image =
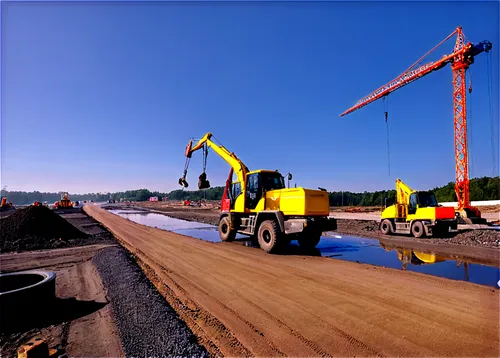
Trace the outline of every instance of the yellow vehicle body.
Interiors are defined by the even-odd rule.
[[[425,236],[432,236],[437,233],[445,235],[457,229],[457,221],[453,207],[443,207],[438,204],[433,193],[431,192],[413,190],[399,179],[396,179],[396,187],[397,203],[384,209],[381,214],[380,230],[384,234],[412,234],[417,238]]]
[[[262,200],[262,206],[258,209],[267,210],[281,210],[285,216],[328,216],[330,212],[328,193],[324,191],[301,188],[290,188],[267,192],[265,200]]]
[[[436,220],[438,217],[437,213],[434,207],[419,207],[415,214],[407,214],[407,205],[395,204],[384,209],[381,214],[381,219],[404,218],[408,221],[421,220]],[[406,214],[400,214],[404,212]]]
[[[261,198],[254,209],[246,209],[244,195],[239,195],[236,199],[234,207],[230,212],[241,213],[255,213],[263,211],[280,211],[286,216],[328,216],[330,212],[328,193],[325,191],[300,188],[288,188],[269,191],[265,193],[265,197]],[[248,174],[254,173],[267,172],[263,169],[258,171],[254,171]]]
[[[179,184],[185,187],[189,186],[186,181],[187,165],[194,151],[202,149],[207,152],[209,147],[231,166],[231,170],[224,193],[219,224],[219,235],[223,241],[232,241],[238,233],[257,237],[260,247],[267,252],[275,252],[282,243],[295,239],[299,241],[300,246],[310,249],[316,246],[319,242],[322,232],[337,229],[336,220],[330,216],[328,193],[324,190],[318,190],[303,188],[285,188],[284,177],[276,170],[266,170],[262,169],[250,171],[244,163],[234,154],[221,145],[212,142],[212,133],[208,133],[194,145],[190,141],[185,152],[187,159],[183,177],[179,178]],[[209,188],[209,183],[204,172],[200,176],[198,185],[199,189]],[[236,174],[237,180],[232,182],[232,173]],[[291,179],[290,173],[287,179]]]

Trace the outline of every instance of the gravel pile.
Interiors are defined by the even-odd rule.
[[[84,239],[89,236],[82,232],[68,222],[50,209],[44,206],[30,206],[19,210],[9,216],[0,220],[0,252],[31,250],[62,247],[68,246],[69,241],[77,239]]]
[[[447,242],[459,244],[469,246],[476,246],[493,247],[500,248],[500,231],[483,229],[481,230],[475,230],[465,231],[460,233],[452,238],[446,239],[442,239],[442,241]]]
[[[94,257],[93,261],[106,287],[111,304],[113,314],[120,336],[125,355],[136,357],[210,357],[206,349],[197,342],[197,338],[148,279],[140,268],[128,256],[122,248],[109,248],[103,250]]]

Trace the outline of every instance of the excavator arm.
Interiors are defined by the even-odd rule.
[[[212,139],[213,135],[209,132],[204,135],[197,143],[193,145],[193,140],[191,140],[186,147],[185,154],[186,158],[186,165],[183,177],[179,179],[179,184],[186,187],[188,186],[186,181],[187,167],[190,159],[195,151],[202,149],[207,150],[210,148],[230,165],[233,170],[237,174],[238,181],[244,184],[246,175],[249,170],[245,164],[232,152],[228,151],[224,146],[215,143]],[[242,185],[243,189],[246,186]]]
[[[415,192],[416,191],[412,189],[407,185],[400,179],[397,179],[396,182],[397,204],[409,205],[409,198],[411,194]]]

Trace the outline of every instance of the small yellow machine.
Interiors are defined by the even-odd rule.
[[[64,192],[62,193],[61,194],[61,198],[57,203],[57,208],[69,208],[74,207],[70,199],[69,201],[69,196],[68,192]]]
[[[396,179],[396,185],[397,203],[384,209],[381,215],[380,229],[383,234],[389,235],[393,233],[400,234],[411,234],[417,238],[428,236],[445,235],[452,231],[457,229],[457,222],[454,207],[444,207],[438,204],[433,192],[429,191],[416,191],[410,188],[399,179]]]
[[[179,180],[179,184],[185,187],[189,186],[186,180],[187,170],[192,153],[200,149],[204,150],[204,170],[199,179],[198,188],[203,190],[211,186],[206,177],[206,157],[210,148],[231,166],[221,205],[221,212],[218,229],[221,240],[226,241],[233,241],[238,233],[255,237],[263,250],[269,253],[273,253],[279,250],[282,245],[296,239],[300,246],[307,249],[313,248],[319,243],[322,232],[336,230],[337,226],[336,219],[329,216],[329,199],[326,190],[316,190],[301,188],[286,188],[284,176],[276,170],[258,170],[250,171],[244,163],[234,154],[221,145],[214,142],[211,133],[208,133],[193,146],[192,139],[188,144],[185,151],[186,163],[183,176]],[[231,184],[233,172],[236,174],[237,180]],[[288,173],[288,181],[293,177]]]

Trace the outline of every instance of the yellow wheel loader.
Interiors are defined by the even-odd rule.
[[[186,162],[183,176],[179,180],[180,186],[189,187],[186,178],[188,165],[193,152],[203,148],[204,154],[204,169],[199,178],[198,188],[203,190],[211,186],[206,177],[206,157],[210,148],[229,164],[231,168],[222,199],[218,230],[221,240],[226,242],[233,241],[238,233],[250,236],[255,239],[263,250],[269,253],[275,253],[285,244],[297,239],[300,246],[307,249],[314,248],[319,242],[323,232],[336,230],[337,226],[336,219],[329,216],[329,198],[326,190],[316,190],[301,188],[286,188],[284,176],[276,170],[258,170],[250,171],[244,163],[234,154],[221,145],[214,142],[211,133],[208,133],[193,146],[193,139],[189,142],[185,150]],[[233,173],[237,176],[236,182],[231,182]],[[288,181],[293,177],[288,173]]]
[[[438,204],[433,192],[429,191],[415,191],[405,184],[400,179],[396,179],[396,185],[397,203],[382,210],[380,228],[382,233],[387,235],[394,234],[411,234],[417,238],[425,236],[434,236],[441,235],[445,236],[457,228],[457,222],[454,207],[444,207]]]

